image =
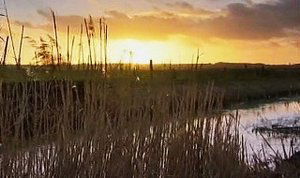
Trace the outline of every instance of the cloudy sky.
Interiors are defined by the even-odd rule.
[[[96,22],[99,17],[104,16],[109,26],[109,57],[111,61],[127,60],[129,51],[133,52],[133,61],[142,63],[152,59],[158,63],[171,61],[175,63],[188,63],[194,60],[198,47],[203,54],[200,61],[205,63],[212,62],[258,62],[275,64],[300,63],[300,0],[173,0],[6,0],[10,17],[13,22],[14,36],[17,44],[21,24],[25,26],[25,35],[37,39],[48,35],[53,35],[52,20],[49,12],[52,8],[57,16],[60,41],[62,48],[66,42],[65,32],[68,24],[71,28],[71,32],[75,37],[75,44],[79,43],[78,36],[83,19],[91,15]],[[29,63],[34,51],[26,41],[24,57]],[[6,26],[5,19],[2,19],[2,37],[6,32]]]

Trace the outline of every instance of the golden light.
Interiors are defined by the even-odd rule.
[[[149,60],[152,59],[156,60],[157,63],[162,63],[164,58],[165,59],[172,58],[172,51],[174,50],[174,46],[171,45],[165,42],[157,41],[146,41],[131,39],[127,39],[123,40],[115,40],[112,42],[110,47],[112,56],[111,56],[113,59],[120,60],[125,63],[134,63],[145,64],[149,63]],[[178,47],[177,45],[176,48]]]

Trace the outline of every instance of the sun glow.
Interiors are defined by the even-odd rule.
[[[172,51],[174,50],[174,46],[171,45],[165,42],[155,41],[146,41],[130,39],[127,39],[123,40],[114,40],[111,45],[111,50],[112,58],[116,59],[117,60],[121,60],[121,62],[128,63],[134,63],[145,64],[149,63],[150,58],[151,59],[155,59],[158,63],[162,63],[164,59],[168,59],[172,57]],[[179,46],[175,46],[176,49]]]

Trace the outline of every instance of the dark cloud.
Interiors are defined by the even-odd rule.
[[[50,10],[40,9],[38,9],[37,12],[37,14],[47,19],[48,20],[52,19],[51,18],[51,15]]]
[[[14,21],[14,25],[15,24],[19,26],[22,26],[23,25],[28,28],[35,28],[37,27],[32,24],[33,23],[27,22],[16,21],[18,20]]]
[[[174,7],[178,7],[183,9],[194,10],[193,4],[192,6],[190,3],[189,3],[182,1],[184,2],[180,2],[178,1],[174,3],[166,3],[167,6]]]
[[[272,3],[259,3],[255,4],[233,3],[228,5],[222,12],[223,15],[214,16],[210,18],[194,18],[193,16],[183,17],[172,12],[163,11],[158,14],[128,16],[127,14],[117,11],[111,11],[107,12],[107,20],[110,26],[112,37],[119,38],[134,38],[165,39],[172,35],[176,35],[178,34],[200,39],[207,38],[205,39],[214,38],[246,40],[266,40],[274,38],[284,38],[293,36],[300,33],[300,10],[295,6],[300,4],[300,0],[279,0]],[[75,28],[83,22],[83,17],[79,16],[57,16],[57,21],[61,29],[65,30],[61,26],[71,25]],[[179,7],[191,11],[199,11],[199,9],[194,7],[190,4],[185,2],[176,2],[168,6]],[[48,12],[42,11],[38,11],[39,14],[49,20],[49,25],[43,25],[42,28],[52,30],[51,17]]]
[[[76,15],[62,16],[56,14],[56,20],[58,28],[58,30],[64,31],[68,25],[72,27],[71,29],[78,29],[80,26],[84,21],[84,17]],[[47,23],[46,24],[38,25],[34,26],[37,28],[43,29],[48,31],[52,31],[53,30],[53,26],[52,21],[53,23],[53,18],[50,10],[39,9],[37,12],[40,16],[44,17],[47,21]]]
[[[195,7],[191,4],[185,1],[179,1],[172,3],[168,2],[170,3],[165,3],[166,6],[177,10],[183,11],[183,12],[192,14],[197,15],[209,15],[214,14],[214,12],[200,8]]]
[[[228,5],[226,11],[226,16],[217,17],[212,19],[202,20],[198,21],[199,28],[204,28],[206,32],[211,29],[210,35],[221,38],[230,39],[262,40],[267,39],[279,37],[284,37],[289,36],[288,30],[291,29],[298,31],[300,30],[300,15],[299,8],[296,8],[295,0],[280,0],[273,3],[262,3],[249,5],[242,3],[233,3]],[[297,0],[298,4],[300,4],[300,0]]]

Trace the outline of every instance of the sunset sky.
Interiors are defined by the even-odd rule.
[[[53,9],[57,16],[60,42],[63,51],[66,43],[66,26],[70,25],[72,35],[75,35],[75,51],[79,42],[78,36],[83,19],[91,15],[96,22],[100,16],[104,16],[109,26],[109,58],[111,62],[125,61],[129,60],[129,50],[133,53],[132,58],[133,62],[147,63],[149,59],[153,59],[155,63],[169,62],[176,63],[190,63],[196,56],[198,47],[203,54],[199,61],[205,63],[228,62],[255,62],[275,64],[300,63],[300,0],[188,0],[184,1],[178,0],[6,0],[9,13],[12,22],[15,39],[15,43],[18,44],[21,25],[25,25],[25,35],[37,39],[41,36],[45,37],[49,34],[53,36],[52,20],[49,9]],[[25,63],[29,63],[35,51],[25,39],[23,57]],[[1,35],[4,36],[8,33],[5,18],[1,19],[2,26]]]

